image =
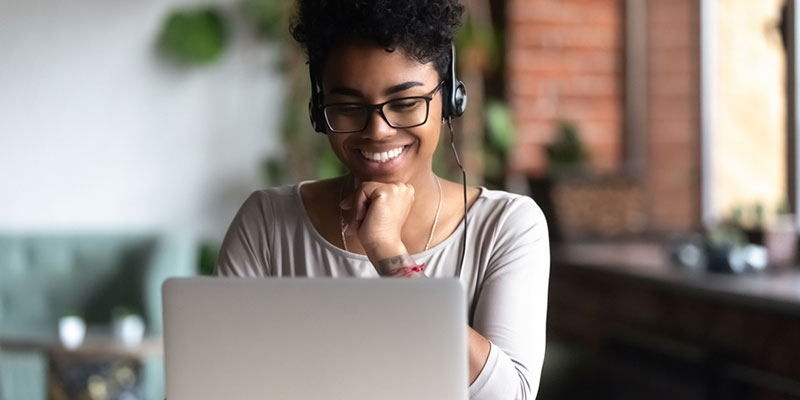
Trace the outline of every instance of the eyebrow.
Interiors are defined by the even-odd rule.
[[[413,87],[420,86],[424,86],[424,84],[420,82],[414,81],[410,81],[404,83],[392,86],[388,88],[384,91],[384,95],[389,95],[409,89]],[[356,97],[364,97],[360,91],[351,88],[343,87],[339,87],[331,89],[330,94],[338,94]]]

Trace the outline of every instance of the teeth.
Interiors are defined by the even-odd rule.
[[[372,153],[362,150],[361,153],[365,158],[383,163],[400,155],[403,151],[403,147],[400,147],[389,151],[378,153]]]

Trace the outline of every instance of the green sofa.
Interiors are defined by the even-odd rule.
[[[89,326],[110,324],[112,310],[118,306],[140,312],[147,326],[147,334],[160,334],[163,324],[161,314],[161,284],[167,277],[193,275],[196,269],[196,244],[186,236],[142,233],[81,234],[0,234],[0,335],[50,334],[56,335],[58,320],[62,315],[78,313],[83,316]],[[12,352],[0,350],[0,400],[44,399],[46,379],[46,356],[32,352]],[[160,358],[144,362],[142,374],[146,398],[159,398],[163,392],[163,362]]]

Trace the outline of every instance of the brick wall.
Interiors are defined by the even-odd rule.
[[[559,120],[569,120],[576,124],[591,154],[593,169],[609,173],[620,168],[622,115],[621,63],[622,39],[621,0],[510,0],[508,7],[508,34],[507,73],[509,85],[507,92],[519,131],[517,151],[511,156],[511,167],[515,171],[536,175],[546,173],[546,162],[542,153],[544,145],[552,140]]]
[[[543,147],[553,139],[558,119],[575,121],[590,152],[593,172],[606,175],[623,172],[624,124],[624,0],[509,0],[507,11],[507,94],[518,130],[516,149],[510,160],[512,170],[530,175],[542,175],[547,173]],[[646,132],[630,132],[645,135],[644,161],[645,171],[636,171],[644,196],[648,231],[664,232],[697,228],[700,222],[699,32],[699,3],[695,0],[647,0],[647,83]]]

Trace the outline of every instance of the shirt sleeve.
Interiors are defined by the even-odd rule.
[[[475,310],[473,328],[491,342],[490,353],[486,363],[479,375],[469,388],[470,400],[533,400],[537,394],[544,356],[548,281],[549,277],[550,255],[546,221],[540,209],[530,197],[518,197],[509,202],[503,216],[496,226],[493,239],[494,245]]]
[[[230,276],[243,277],[258,277],[270,275],[270,231],[269,226],[273,222],[271,204],[267,195],[262,192],[253,192],[238,211],[230,225],[221,246],[216,267],[216,275],[226,277]]]

